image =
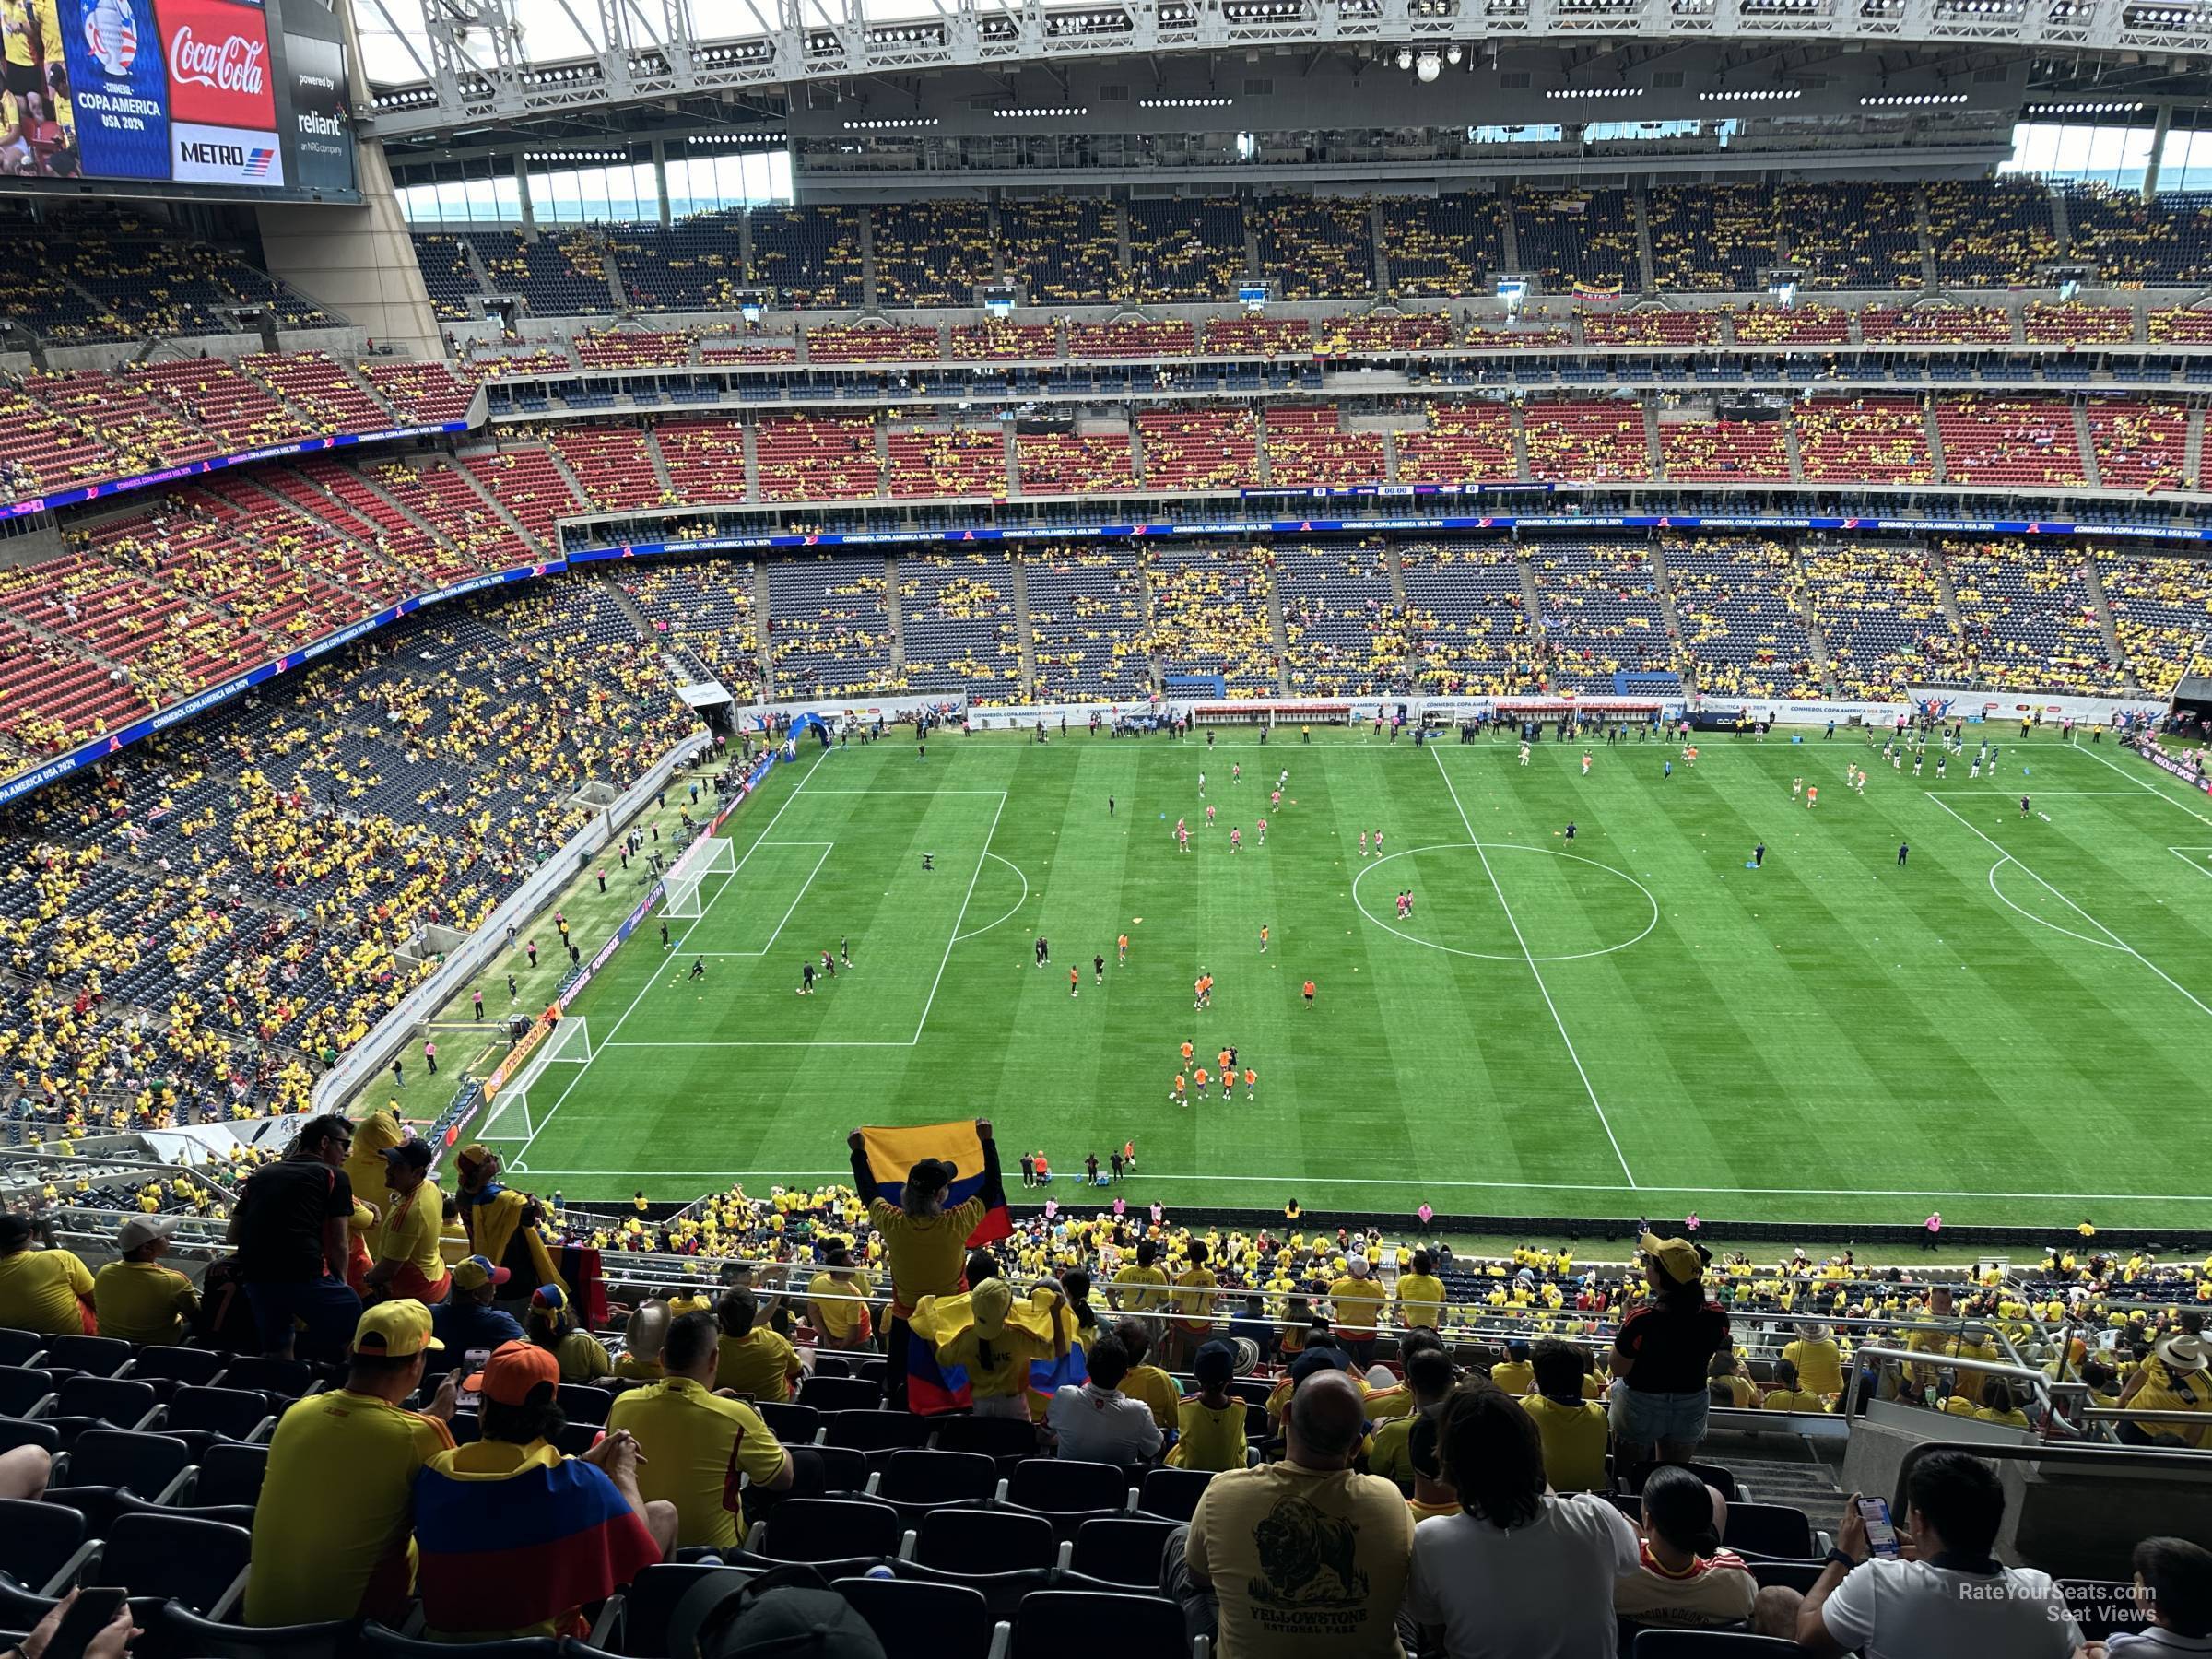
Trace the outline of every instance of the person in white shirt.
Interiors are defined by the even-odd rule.
[[[1796,1637],[1800,1648],[1823,1659],[1839,1659],[1855,1650],[1871,1659],[2071,1659],[2084,1647],[2081,1633],[2047,1573],[2003,1567],[1993,1556],[2006,1505],[2003,1488],[1993,1465],[1964,1453],[1937,1450],[1919,1459],[1909,1475],[1906,1524],[1898,1526],[1899,1555],[1872,1556],[1856,1494],[1847,1502],[1835,1549],[1799,1610]]]
[[[1097,1337],[1086,1352],[1089,1381],[1082,1385],[1062,1385],[1048,1407],[1047,1427],[1056,1438],[1059,1457],[1131,1466],[1149,1461],[1160,1452],[1163,1435],[1147,1405],[1120,1393],[1119,1386],[1130,1368],[1127,1352],[1118,1336],[1108,1334]]]
[[[1416,1526],[1406,1611],[1449,1659],[1613,1659],[1616,1653],[1615,1582],[1639,1569],[1639,1537],[1632,1524],[1608,1500],[1584,1494],[1563,1497],[1547,1489],[1538,1428],[1518,1400],[1485,1380],[1472,1380],[1455,1390],[1441,1406],[1436,1430],[1441,1458],[1463,1512],[1423,1520]]]
[[[2212,1655],[2212,1550],[2177,1537],[2151,1537],[2136,1545],[2132,1560],[2136,1604],[2128,1623],[2141,1627],[2116,1631],[2105,1645],[2111,1659],[2179,1659],[2184,1655]]]

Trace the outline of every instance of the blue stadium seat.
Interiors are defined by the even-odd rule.
[[[107,1524],[118,1512],[118,1498],[124,1493],[148,1502],[160,1503],[181,1489],[192,1461],[189,1448],[181,1441],[161,1435],[94,1428],[77,1435],[64,1464],[56,1467],[46,1494],[46,1503],[72,1508],[84,1514],[95,1531],[104,1535]]]
[[[996,1651],[994,1622],[983,1594],[965,1587],[892,1579],[846,1578],[836,1581],[833,1587],[862,1615],[882,1643],[887,1659],[992,1659]]]
[[[900,1450],[922,1447],[929,1433],[929,1420],[909,1413],[872,1409],[859,1410],[831,1410],[824,1419],[823,1445],[843,1447],[865,1453],[879,1453],[888,1455]]]
[[[1020,1570],[1051,1570],[1058,1565],[1059,1547],[1049,1520],[1000,1509],[955,1508],[937,1509],[924,1516],[916,1531],[916,1542],[912,1559],[924,1566],[951,1572],[982,1573]]]
[[[821,1427],[824,1415],[818,1408],[791,1402],[756,1402],[754,1407],[778,1441],[788,1445],[806,1445],[814,1441]]]
[[[47,1339],[35,1333],[9,1327],[0,1327],[0,1365],[21,1366],[28,1364],[33,1358],[42,1352]]]
[[[1070,1565],[1073,1571],[1087,1577],[1122,1586],[1152,1589],[1160,1583],[1163,1551],[1177,1529],[1176,1523],[1145,1518],[1108,1518],[1085,1521],[1077,1533]]]
[[[205,1350],[169,1345],[141,1347],[123,1373],[127,1379],[149,1382],[160,1389],[163,1384],[203,1386],[213,1385],[225,1370],[227,1357]]]
[[[823,1561],[865,1557],[888,1557],[900,1551],[903,1532],[898,1512],[888,1506],[853,1498],[794,1498],[779,1502],[747,1541],[749,1553],[782,1561]]]
[[[1771,1558],[1803,1559],[1818,1554],[1812,1524],[1802,1510],[1780,1504],[1741,1503],[1728,1506],[1724,1543],[1733,1548]]]
[[[883,1405],[883,1390],[877,1385],[863,1379],[812,1374],[802,1380],[797,1397],[797,1403],[830,1412],[877,1409]]]
[[[980,1454],[913,1449],[894,1452],[883,1465],[874,1496],[897,1507],[909,1523],[916,1523],[930,1508],[948,1505],[988,1501],[994,1495],[998,1476],[994,1461]]]
[[[551,1638],[516,1639],[469,1643],[458,1650],[453,1643],[411,1639],[372,1622],[362,1628],[354,1652],[363,1659],[452,1659],[456,1651],[465,1652],[475,1659],[559,1659],[563,1644]]]
[[[352,1650],[361,1628],[359,1619],[259,1627],[214,1621],[171,1598],[161,1608],[161,1620],[176,1649],[197,1659],[341,1659]]]
[[[54,1371],[76,1371],[94,1378],[115,1378],[132,1359],[136,1352],[127,1341],[78,1335],[55,1337],[47,1340],[42,1365]]]
[[[993,1457],[1000,1464],[1002,1474],[1009,1471],[1012,1463],[1038,1456],[1038,1439],[1034,1426],[1016,1419],[959,1415],[934,1418],[931,1442],[939,1450],[973,1453]]]
[[[18,1366],[0,1367],[0,1418],[23,1418],[42,1408],[50,1408],[58,1389],[58,1381],[51,1371]]]
[[[1203,1492],[1212,1477],[1212,1471],[1161,1466],[1147,1470],[1140,1489],[1138,1511],[1143,1514],[1187,1524]]]
[[[1133,1512],[1129,1471],[1112,1465],[1057,1459],[1030,1458],[1015,1465],[1006,1500],[1008,1508],[1045,1516],[1062,1540],[1073,1540],[1082,1524],[1092,1519],[1116,1517]]]
[[[1781,1659],[1803,1652],[1794,1641],[1743,1632],[1674,1630],[1648,1630],[1638,1632],[1630,1659]]]
[[[1047,1590],[1034,1593],[1022,1600],[1015,1624],[1012,1652],[1016,1659],[1126,1659],[1130,1653],[1183,1654],[1191,1648],[1179,1604],[1162,1597],[1084,1591]]]
[[[615,1395],[608,1389],[583,1383],[564,1382],[559,1385],[557,1405],[571,1424],[605,1425]]]

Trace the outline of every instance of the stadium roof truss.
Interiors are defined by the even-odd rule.
[[[1848,50],[1975,47],[2195,69],[2187,60],[2212,53],[2212,0],[352,0],[364,65],[375,91],[375,131],[384,137],[446,133],[543,116],[607,116],[624,106],[933,70],[1041,68],[1075,60],[1253,51],[1503,45],[1556,46],[1745,41]]]

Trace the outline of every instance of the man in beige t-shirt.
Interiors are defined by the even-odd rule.
[[[1413,1518],[1402,1495],[1389,1480],[1350,1471],[1366,1427],[1361,1396],[1344,1372],[1324,1370],[1299,1383],[1287,1412],[1288,1456],[1282,1463],[1217,1474],[1201,1496],[1185,1537],[1180,1573],[1170,1552],[1170,1575],[1201,1634],[1210,1611],[1219,1627],[1215,1651],[1223,1659],[1403,1659],[1395,1624],[1408,1575],[1413,1538]]]

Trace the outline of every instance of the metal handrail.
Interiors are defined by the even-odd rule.
[[[2050,1379],[2039,1369],[2010,1361],[1990,1361],[1971,1358],[1869,1345],[1857,1349],[1854,1358],[1993,1375],[2027,1381],[2034,1394],[2048,1404],[2050,1399]],[[1856,1417],[1864,1369],[1854,1363],[1847,1381],[1844,1401],[1845,1414]]]

